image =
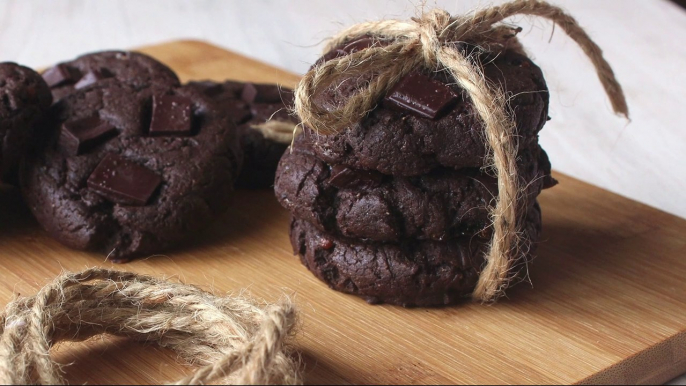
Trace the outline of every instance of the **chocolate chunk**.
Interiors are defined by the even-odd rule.
[[[327,183],[340,189],[347,188],[357,187],[361,185],[370,183],[375,184],[381,182],[382,176],[379,172],[355,170],[342,165],[335,165],[331,167],[331,173]]]
[[[401,79],[390,91],[386,96],[384,100],[384,105],[388,107],[403,110],[411,113],[419,117],[433,119],[439,118],[441,114],[456,103],[458,98],[447,85],[432,79],[418,72],[412,72]]]
[[[87,118],[72,122],[66,122],[62,124],[58,146],[66,154],[74,156],[82,154],[111,138],[117,135],[118,131],[114,126],[107,122],[102,120],[97,115]]]
[[[59,64],[45,71],[42,75],[43,78],[50,88],[55,87],[62,85],[66,83],[73,83],[76,79],[75,75],[70,68],[62,64]]]
[[[125,159],[115,154],[108,154],[100,163],[93,172],[88,179],[87,184],[90,189],[101,196],[110,201],[118,204],[136,206],[145,206],[162,182],[161,177],[148,169],[133,162]]]
[[[185,97],[169,95],[153,96],[153,110],[151,123],[149,129],[149,135],[154,136],[187,136],[191,134],[192,130],[192,102],[189,98]]]
[[[281,103],[282,101],[281,94],[279,88],[273,85],[263,84],[258,84],[246,83],[241,94],[241,99],[249,104],[260,103]]]
[[[106,72],[101,71],[97,70],[93,70],[88,72],[74,85],[74,89],[79,89],[84,88],[97,82],[108,77]]]

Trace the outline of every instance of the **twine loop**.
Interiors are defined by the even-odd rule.
[[[170,348],[189,363],[203,366],[197,371],[173,384],[205,384],[218,381],[234,384],[297,384],[301,382],[295,365],[284,346],[284,341],[290,334],[296,321],[296,313],[292,304],[287,300],[275,305],[260,307],[250,300],[237,297],[217,297],[194,286],[164,281],[143,275],[94,268],[78,273],[64,273],[31,297],[18,299],[8,304],[0,317],[0,384],[63,384],[60,366],[51,359],[49,352],[53,345],[62,341],[80,341],[104,333],[125,337]]]
[[[515,0],[501,5],[478,10],[469,15],[454,17],[445,11],[435,9],[409,21],[389,20],[361,23],[347,28],[334,37],[325,48],[325,52],[349,42],[368,35],[384,42],[316,65],[302,78],[295,91],[295,111],[304,125],[320,134],[336,134],[363,120],[377,105],[380,99],[404,76],[421,68],[430,71],[448,71],[470,99],[483,124],[487,148],[485,168],[498,177],[498,197],[491,211],[493,235],[473,298],[483,302],[493,301],[500,297],[514,275],[511,271],[515,260],[525,261],[526,247],[518,229],[523,211],[519,209],[519,198],[523,196],[516,168],[516,158],[518,151],[514,121],[509,111],[506,97],[500,87],[487,83],[479,63],[460,47],[464,42],[478,49],[497,53],[510,50],[525,54],[516,36],[520,28],[500,24],[504,19],[516,15],[538,16],[552,21],[580,46],[593,64],[615,112],[628,118],[628,109],[623,92],[601,50],[571,16],[559,8],[540,0]],[[334,108],[324,108],[315,104],[313,96],[346,78],[365,75],[372,77],[369,81],[361,82],[356,93]]]

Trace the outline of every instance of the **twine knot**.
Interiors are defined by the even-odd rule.
[[[301,382],[296,366],[284,346],[284,341],[292,331],[296,320],[296,311],[289,301],[263,308],[244,298],[217,297],[194,286],[163,281],[147,276],[94,268],[78,273],[64,273],[42,289],[33,297],[18,299],[7,305],[0,317],[0,384],[62,384],[59,365],[49,357],[50,347],[61,341],[81,341],[96,335],[107,333],[169,348],[190,363],[200,364],[202,368],[173,384],[204,384],[220,381],[233,384],[296,384]]]
[[[440,9],[434,9],[427,13],[423,14],[421,18],[412,20],[417,23],[417,28],[419,32],[419,44],[421,48],[424,59],[424,65],[429,68],[433,68],[437,66],[438,62],[437,56],[440,48],[444,43],[445,37],[450,35],[448,33],[452,19],[449,13]]]
[[[628,117],[628,109],[623,92],[601,50],[571,16],[544,1],[534,0],[515,0],[508,3],[475,11],[469,15],[454,17],[445,11],[435,9],[409,21],[389,20],[361,23],[350,27],[336,35],[325,48],[325,52],[364,36],[370,36],[384,42],[316,65],[305,74],[295,91],[295,110],[304,126],[321,134],[336,134],[361,121],[376,107],[380,99],[404,76],[419,69],[434,71],[447,70],[468,96],[482,121],[488,152],[484,168],[492,170],[498,179],[498,196],[491,213],[493,236],[473,298],[483,302],[496,300],[503,292],[514,275],[510,272],[515,260],[524,260],[526,247],[519,236],[520,212],[518,199],[522,192],[516,166],[518,144],[514,135],[515,126],[503,91],[495,85],[490,85],[483,76],[480,65],[460,48],[462,42],[480,49],[497,53],[507,50],[525,54],[516,37],[521,28],[498,24],[507,18],[518,14],[542,17],[552,21],[580,46],[591,61],[616,113]],[[328,109],[315,104],[313,96],[344,78],[360,75],[370,75],[371,80],[360,85],[355,93],[337,107]]]

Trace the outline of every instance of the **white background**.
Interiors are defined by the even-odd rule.
[[[551,25],[539,19],[520,17],[512,21],[524,28],[523,39],[534,60],[543,68],[551,91],[551,120],[542,132],[541,143],[548,152],[555,169],[682,217],[686,218],[686,50],[686,11],[664,0],[550,0],[570,11],[604,50],[627,94],[632,118],[631,123],[614,116],[590,65],[581,52],[558,28],[551,38]],[[259,0],[0,0],[0,61],[15,61],[29,66],[42,67],[94,50],[128,48],[182,38],[202,39],[295,72],[303,73],[318,56],[322,41],[343,27],[356,22],[381,18],[406,18],[419,12],[418,1],[398,0]],[[477,5],[489,5],[484,1],[427,1],[427,7],[438,5],[453,13],[463,12]]]

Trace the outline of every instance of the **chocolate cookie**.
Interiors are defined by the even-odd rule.
[[[45,71],[42,75],[50,87],[55,101],[59,100],[77,90],[105,81],[122,82],[127,83],[137,90],[157,85],[163,89],[179,85],[179,80],[176,74],[167,66],[149,56],[140,53],[123,51],[105,51],[83,55],[72,61],[61,63]]]
[[[46,140],[25,163],[22,169],[22,190],[26,201],[41,225],[56,239],[72,248],[95,251],[108,255],[111,260],[122,262],[134,257],[159,253],[187,239],[206,226],[227,208],[227,201],[239,169],[242,156],[233,124],[227,114],[210,99],[185,88],[171,88],[162,93],[149,88],[138,89],[130,84],[109,82],[76,91],[51,107],[51,124]]]
[[[429,73],[418,71],[404,77],[365,118],[335,135],[317,135],[306,127],[305,132],[312,140],[316,154],[328,164],[341,164],[364,170],[376,170],[386,174],[402,176],[414,176],[426,173],[439,166],[456,168],[483,166],[486,147],[482,122],[466,94],[445,71]],[[509,99],[509,104],[516,118],[516,134],[521,148],[527,148],[537,141],[537,135],[547,120],[548,102],[547,87],[540,69],[525,56],[509,51],[495,57],[485,54],[475,55],[481,63],[485,77],[490,83],[502,86]],[[357,84],[368,82],[368,75],[345,78],[313,96],[315,104],[327,109],[333,109],[357,90]],[[351,43],[354,49],[335,49],[335,57],[360,48]]]
[[[236,188],[251,189],[271,188],[274,184],[275,173],[279,161],[291,141],[296,122],[294,118],[290,115],[289,110],[293,103],[293,94],[292,90],[273,84],[258,84],[229,81],[219,83],[205,81],[203,82],[192,82],[187,85],[201,91],[212,98],[229,111],[238,125],[238,129],[245,157],[243,169],[236,183]]]
[[[48,87],[39,74],[30,69],[14,63],[0,63],[0,141],[0,181],[15,183],[17,170],[20,160],[24,155],[44,114],[52,103],[52,98]]]
[[[441,306],[455,303],[470,295],[477,282],[489,241],[475,236],[468,236],[441,242],[408,240],[395,244],[362,241],[333,235],[321,231],[306,221],[293,218],[291,224],[291,241],[294,251],[309,270],[333,289],[365,298],[369,303],[384,303],[406,306]],[[536,203],[529,211],[524,228],[523,237],[530,246],[528,250],[529,258],[534,253],[541,229],[540,207]],[[514,269],[520,269],[522,265],[516,265]]]
[[[295,216],[308,221],[322,231],[343,236],[381,241],[398,241],[410,238],[422,240],[445,240],[481,231],[489,232],[489,210],[497,191],[497,180],[475,168],[455,170],[450,168],[439,167],[426,174],[415,177],[397,177],[385,175],[375,171],[363,171],[340,165],[330,166],[317,158],[303,135],[296,139],[291,152],[286,152],[280,162],[275,185],[275,194],[280,203]],[[522,197],[522,204],[531,205],[541,190],[554,184],[547,155],[540,147],[536,146],[521,153],[518,162],[522,184],[526,189],[526,197]]]

